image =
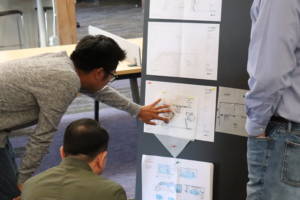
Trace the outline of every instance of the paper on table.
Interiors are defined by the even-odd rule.
[[[163,135],[167,135],[180,138],[192,140],[197,139],[207,141],[214,141],[214,128],[216,96],[216,88],[211,86],[204,86],[185,84],[173,83],[154,81],[146,81],[146,92],[145,103],[148,104],[159,98],[162,98],[162,102],[168,103],[175,114],[168,124],[158,121],[156,126],[144,124],[144,130],[145,132]]]
[[[149,22],[148,27],[148,38],[147,61],[147,74],[163,76],[167,76],[182,77],[200,79],[216,80],[217,77],[219,42],[219,24],[208,24],[184,23],[186,24],[178,23],[156,22]]]
[[[209,21],[221,21],[221,8],[222,0],[150,0],[150,18],[171,19],[196,20]]]
[[[153,200],[212,200],[213,176],[213,165],[212,163],[180,159],[156,156],[143,155],[142,160],[142,199]]]

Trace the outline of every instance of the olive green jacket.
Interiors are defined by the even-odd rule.
[[[123,188],[118,184],[103,177],[94,174],[89,166],[86,162],[73,158],[66,157],[59,165],[39,174],[31,178],[25,182],[23,191],[22,192],[22,200],[127,200],[126,194]]]

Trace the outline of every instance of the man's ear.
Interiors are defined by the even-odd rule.
[[[60,153],[61,159],[64,159],[65,157],[64,149],[62,145],[60,148]]]
[[[95,71],[94,70],[96,80],[101,81],[104,79],[105,79],[105,75],[106,75],[104,70],[102,69],[104,68],[96,68]]]
[[[98,162],[97,161],[98,167],[101,171],[101,173],[104,169],[106,165],[107,155],[107,151],[103,151],[105,152],[102,152],[97,156]]]

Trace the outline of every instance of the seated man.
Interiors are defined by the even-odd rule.
[[[66,129],[64,137],[63,146],[60,150],[60,154],[63,159],[59,165],[39,174],[27,180],[24,185],[21,197],[22,200],[58,200],[62,199],[67,200],[101,200],[126,200],[126,194],[123,188],[118,184],[103,177],[97,175],[101,174],[105,166],[107,157],[107,149],[109,136],[105,129],[101,128],[97,121],[90,119],[81,119],[71,123]]]

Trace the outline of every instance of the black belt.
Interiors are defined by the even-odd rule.
[[[270,120],[271,121],[285,123],[291,123],[289,122],[293,123],[295,123],[291,121],[279,116],[272,116]]]
[[[283,124],[287,129],[290,132],[294,127],[295,129],[295,126],[299,127],[300,123],[294,122],[279,116],[272,116],[270,121],[274,122],[278,122]]]

